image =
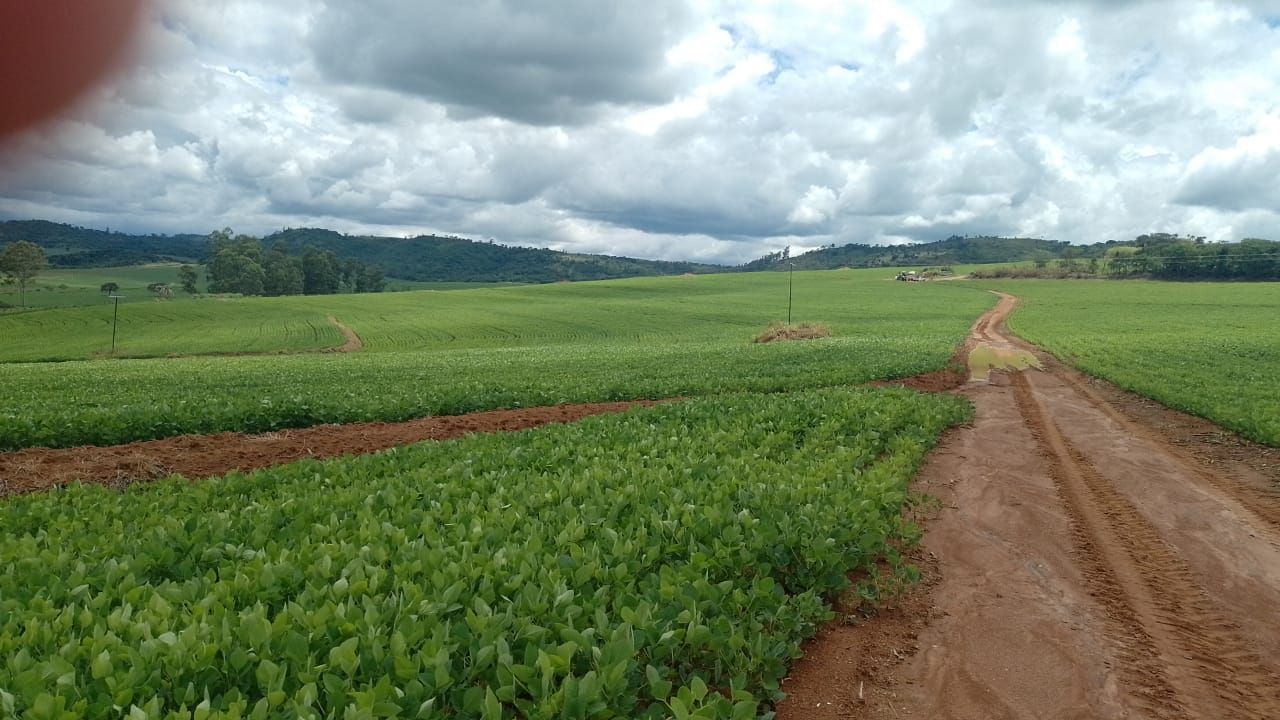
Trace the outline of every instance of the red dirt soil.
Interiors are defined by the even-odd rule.
[[[922,553],[937,560],[937,575],[905,603],[915,611],[885,613],[856,628],[834,624],[812,641],[782,688],[790,696],[778,707],[778,720],[841,718],[1184,718],[1265,720],[1280,717],[1280,453],[1082,375],[1037,351],[1044,371],[992,372],[990,381],[969,382],[959,391],[977,406],[973,424],[949,432],[917,478],[915,489],[942,501],[922,541]],[[995,310],[974,326],[976,342],[1008,342],[1035,351],[1002,328],[1016,300],[1005,295]]]
[[[553,423],[568,423],[593,415],[623,411],[652,402],[582,404],[484,412],[460,416],[431,417],[400,423],[364,423],[320,426],[256,435],[229,433],[184,436],[105,447],[83,447],[63,449],[31,449],[0,455],[0,496],[40,491],[74,482],[93,483],[119,487],[178,474],[191,480],[223,475],[232,471],[247,471],[304,459],[369,453],[427,440],[443,440],[480,432],[518,431]]]
[[[328,315],[327,319],[331,324],[337,328],[344,338],[344,342],[342,345],[330,348],[324,348],[319,352],[343,353],[356,352],[363,349],[363,342],[356,332],[340,322],[332,315]]]

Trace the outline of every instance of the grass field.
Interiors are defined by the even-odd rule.
[[[309,335],[331,311],[365,338],[366,350],[354,354],[0,364],[0,379],[11,398],[0,410],[0,448],[102,444],[220,430],[263,431],[331,422],[390,420],[507,407],[824,387],[913,375],[943,366],[975,317],[993,303],[990,295],[948,283],[912,285],[883,281],[884,273],[837,272],[796,274],[796,319],[827,321],[837,336],[829,340],[754,346],[749,340],[770,321],[785,316],[786,275],[768,274],[616,281],[472,291],[176,303],[132,308],[136,325],[121,324],[121,347],[166,352],[272,350],[289,347],[340,343],[338,336]],[[71,358],[97,346],[81,309],[0,317],[0,328],[28,327],[5,353],[8,360],[44,354]],[[50,328],[30,324],[47,319]]]
[[[405,280],[390,278],[386,282],[385,292],[400,292],[418,290],[435,290],[440,291],[469,290],[518,286],[524,283],[494,282],[454,282],[442,281],[438,282]]]
[[[152,717],[328,717],[342,717],[343,707],[364,710],[355,717],[663,717],[752,718],[777,696],[778,683],[817,623],[830,617],[825,599],[848,586],[848,574],[892,557],[891,541],[912,534],[899,515],[910,477],[941,431],[970,413],[964,400],[895,390],[840,390],[767,396],[730,394],[517,434],[481,436],[323,463],[308,462],[196,484],[168,481],[117,492],[89,486],[10,500],[0,505],[0,694],[9,712],[30,717],[114,715],[133,706]]]
[[[179,289],[178,272],[179,263],[121,267],[78,269],[44,269],[27,289],[26,299],[28,308],[37,309],[82,306],[103,306],[112,304],[100,290],[103,284],[114,282],[120,287],[118,294],[122,295],[121,304],[155,301],[155,295],[146,289],[149,284],[160,282],[168,283],[173,287],[175,299],[187,298]],[[9,285],[0,285],[0,309],[7,305],[17,309],[21,303],[18,287]],[[199,273],[198,289],[203,292],[205,288],[203,267],[197,266]]]
[[[178,280],[178,262],[140,266],[74,269],[47,268],[39,274],[27,291],[27,308],[34,309],[98,306],[110,303],[100,291],[102,285],[112,281],[118,285],[122,305],[156,301],[154,294],[147,290],[147,286],[156,282],[170,283],[174,291],[173,301],[193,299],[180,291]],[[512,283],[420,282],[388,278],[386,292],[417,290],[451,291],[512,286]],[[21,311],[20,294],[16,286],[0,285],[0,313]],[[196,266],[198,271],[198,291],[203,294],[208,289],[203,266]]]
[[[1009,322],[1012,331],[1085,371],[1180,410],[1201,416],[1259,442],[1280,447],[1280,283],[1176,283],[1137,281],[1026,281],[986,281],[980,286],[1000,289],[1021,297],[1022,303]]]

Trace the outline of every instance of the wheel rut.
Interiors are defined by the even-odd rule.
[[[868,634],[892,638],[893,646],[868,645],[861,635],[825,630],[807,651],[824,662],[801,662],[782,688],[790,696],[779,706],[777,718],[877,718],[947,720],[1002,718],[1205,720],[1280,720],[1280,487],[1267,467],[1275,452],[1234,438],[1222,445],[1188,418],[1165,408],[1153,410],[1098,381],[1089,380],[1010,333],[1004,323],[1018,299],[1002,294],[995,308],[974,323],[966,345],[971,380],[956,391],[975,403],[975,421],[946,435],[917,478],[914,490],[938,499],[920,546],[938,571],[914,601],[928,608],[912,625],[888,616],[871,619]],[[858,652],[831,647],[834,638]]]
[[[1122,431],[1160,445],[1166,454],[1174,458],[1199,481],[1229,498],[1252,517],[1257,528],[1271,536],[1273,543],[1280,545],[1280,492],[1226,479],[1204,467],[1194,458],[1175,445],[1168,443],[1155,431],[1131,419],[1119,410],[1070,370],[1064,370],[1055,374],[1068,386],[1118,426]]]
[[[1122,661],[1121,674],[1153,718],[1215,717],[1223,708],[1230,712],[1223,717],[1263,720],[1280,716],[1280,676],[1270,673],[1244,637],[1240,627],[1219,612],[1177,552],[1123,495],[1116,491],[1081,452],[1064,437],[1035,396],[1025,375],[1014,375],[1015,398],[1057,486],[1071,522],[1076,555],[1093,595],[1102,604]],[[1204,703],[1207,697],[1216,697],[1219,703]]]

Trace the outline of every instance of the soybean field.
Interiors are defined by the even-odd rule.
[[[561,403],[665,398],[742,391],[772,392],[850,384],[909,376],[943,367],[975,318],[995,301],[993,296],[951,283],[910,285],[885,281],[887,272],[831,271],[795,274],[794,319],[827,322],[835,337],[810,342],[755,345],[750,340],[771,321],[785,318],[787,276],[776,273],[634,280],[444,292],[163,303],[136,308],[134,326],[121,325],[121,346],[138,348],[143,336],[155,352],[261,350],[264,357],[201,357],[0,364],[0,380],[10,393],[0,412],[0,449],[104,444],[226,430],[257,432],[335,422],[405,419],[422,416]],[[84,350],[84,308],[0,317],[0,330],[30,335],[7,351],[77,358]],[[272,354],[292,348],[341,343],[339,332],[324,320],[330,313],[362,336],[364,350],[349,354]]]
[[[1029,280],[982,284],[1018,295],[1021,304],[1008,323],[1016,333],[1080,369],[1176,409],[1202,416],[1258,442],[1280,447],[1280,285],[1273,283],[1172,283],[1141,281],[1086,281],[1062,282]]]
[[[830,390],[821,392],[707,398],[512,435],[483,436],[322,463],[312,461],[190,485],[179,480],[136,486],[125,493],[85,486],[9,500],[0,510],[0,706],[10,715],[44,718],[130,714],[152,718],[310,717],[753,718],[769,708],[802,640],[831,615],[826,599],[849,586],[849,572],[900,562],[892,547],[916,532],[900,518],[908,481],[942,429],[969,416],[966,401],[899,390]]]

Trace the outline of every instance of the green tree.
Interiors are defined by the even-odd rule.
[[[114,282],[108,282],[100,285],[100,292],[108,296],[116,293],[119,289],[119,285]]]
[[[265,275],[262,265],[262,253],[260,241],[255,237],[244,235],[233,236],[230,227],[210,234],[210,257],[207,267],[210,291],[217,293],[238,293],[244,295],[260,295],[264,293]]]
[[[1074,246],[1068,246],[1062,250],[1060,258],[1060,264],[1063,268],[1070,269],[1075,269],[1079,252]]]
[[[210,246],[209,255],[214,256],[225,250],[230,250],[238,254],[243,255],[257,263],[261,264],[262,249],[260,241],[255,237],[243,234],[233,236],[233,231],[229,228],[210,233]]]
[[[356,260],[351,258],[344,258],[340,264],[340,292],[356,292],[356,281],[363,268],[363,264]]]
[[[301,259],[293,257],[289,257],[279,249],[274,248],[263,253],[263,260],[262,264],[265,276],[264,283],[264,294],[270,296],[303,294],[303,265]]]
[[[365,265],[356,279],[355,293],[371,293],[382,292],[385,288],[386,283],[381,268],[373,265]]]
[[[25,308],[25,291],[27,286],[39,273],[46,265],[46,257],[44,252],[38,245],[25,241],[17,241],[8,245],[0,255],[0,272],[10,281],[15,283],[19,286],[22,304]]]
[[[183,291],[192,295],[196,294],[198,290],[197,286],[198,276],[196,269],[192,266],[183,264],[178,270],[179,283]]]
[[[265,281],[265,274],[261,265],[246,255],[241,254],[230,248],[225,248],[217,253],[209,263],[210,291],[217,293],[238,293],[244,295],[259,295],[263,293]]]
[[[309,295],[320,294],[334,294],[338,292],[340,283],[340,264],[336,255],[331,251],[322,251],[309,246],[304,253],[302,259],[304,293]]]

